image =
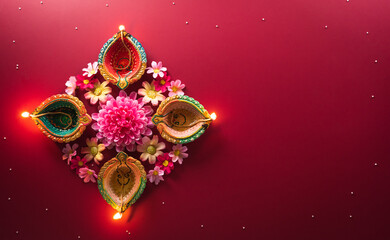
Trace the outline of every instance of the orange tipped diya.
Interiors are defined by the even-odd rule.
[[[120,31],[117,33],[104,44],[100,52],[98,60],[99,68],[101,75],[107,80],[113,84],[117,85],[120,89],[124,89],[141,78],[145,71],[147,62],[146,54],[144,49],[138,40],[124,30],[124,26],[120,25]]]

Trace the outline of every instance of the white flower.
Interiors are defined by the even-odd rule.
[[[157,186],[160,181],[164,181],[163,177],[162,176],[164,175],[164,171],[160,169],[160,167],[156,165],[154,169],[149,171],[147,175],[147,177],[152,184],[154,182]]]
[[[107,94],[111,93],[111,88],[109,87],[107,87],[108,81],[106,81],[101,84],[98,82],[94,84],[94,88],[88,92],[84,94],[84,96],[86,99],[90,99],[90,103],[92,104],[96,104],[98,100],[99,101],[104,104],[107,100]]]
[[[154,135],[152,139],[146,136],[142,138],[142,144],[138,145],[137,147],[137,151],[142,153],[140,157],[141,160],[144,161],[149,160],[150,165],[151,164],[155,164],[157,156],[159,156],[163,154],[161,150],[165,149],[165,143],[163,142],[158,143],[158,136]]]
[[[153,78],[157,78],[157,76],[160,76],[162,78],[164,75],[163,71],[167,71],[167,69],[166,67],[162,67],[162,63],[160,60],[157,64],[155,61],[152,61],[151,66],[153,67],[149,67],[145,68],[149,71],[147,71],[148,74],[153,73]]]
[[[169,94],[168,94],[170,97],[176,95],[184,95],[184,92],[181,90],[185,88],[185,84],[182,84],[180,80],[175,80],[177,81],[171,81],[171,86],[168,86],[168,88]]]
[[[145,88],[141,88],[138,90],[138,94],[141,94],[139,95],[144,96],[142,100],[144,103],[148,103],[151,102],[153,106],[157,106],[159,101],[163,101],[165,98],[161,93],[161,91],[157,91],[155,90],[155,86],[152,82],[152,84],[147,83],[149,82],[144,81],[141,85]]]
[[[76,87],[76,83],[77,79],[73,76],[71,76],[67,82],[64,84],[68,87],[65,90],[65,92],[69,95],[73,95],[77,86]]]
[[[183,158],[187,158],[188,156],[189,155],[185,152],[188,150],[187,147],[183,146],[180,144],[176,145],[175,144],[172,148],[172,150],[169,154],[170,157],[172,157],[172,162],[176,162],[177,161],[180,163],[178,164],[182,164],[183,160]]]
[[[93,64],[89,63],[88,64],[87,68],[83,68],[82,71],[84,71],[83,76],[88,75],[88,77],[90,77],[94,75],[98,72],[98,62],[94,62]]]

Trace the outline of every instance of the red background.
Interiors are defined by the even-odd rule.
[[[0,35],[1,109],[0,128],[1,170],[1,206],[0,239],[79,239],[155,239],[390,239],[389,218],[390,97],[389,65],[390,57],[390,3],[386,0],[330,0],[326,1],[298,0],[218,1],[212,0],[174,1],[149,0],[141,1],[98,0],[34,1],[0,1]],[[81,72],[88,62],[96,61],[101,47],[117,30],[120,23],[140,41],[146,50],[148,60],[162,60],[174,79],[181,79],[186,85],[186,94],[198,100],[211,112],[216,111],[219,117],[200,139],[188,145],[190,157],[158,186],[148,185],[144,193],[124,219],[117,221],[112,220],[113,210],[101,197],[95,184],[85,184],[61,159],[61,148],[40,133],[31,120],[19,118],[23,110],[31,111],[49,96],[63,92],[67,78]]]

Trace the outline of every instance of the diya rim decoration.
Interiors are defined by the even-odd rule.
[[[188,157],[187,148],[184,144],[192,142],[199,138],[216,118],[216,113],[210,114],[199,102],[189,96],[185,96],[182,90],[186,86],[178,80],[172,82],[161,62],[152,61],[151,67],[146,67],[146,55],[142,46],[133,36],[126,32],[122,24],[118,32],[104,44],[99,54],[98,61],[93,64],[89,63],[82,76],[70,77],[67,83],[66,94],[59,94],[51,96],[41,103],[32,113],[24,112],[20,115],[25,118],[30,117],[42,132],[53,141],[60,143],[66,143],[73,142],[81,136],[92,121],[97,121],[91,127],[97,132],[95,137],[86,140],[87,147],[82,148],[81,153],[87,154],[82,159],[77,155],[78,143],[71,146],[67,143],[63,151],[63,159],[68,159],[68,163],[85,182],[97,182],[98,188],[104,200],[115,209],[116,213],[112,219],[120,219],[125,211],[138,200],[145,188],[148,181],[157,185],[174,167],[174,163],[182,164],[184,158]],[[154,167],[147,172],[143,163],[127,153],[118,150],[117,156],[106,162],[99,170],[99,161],[102,161],[104,156],[101,152],[113,146],[102,137],[103,132],[126,145],[128,137],[134,140],[135,144],[134,148],[127,151],[137,151],[141,153],[140,158],[143,162],[148,160]],[[152,73],[154,79],[150,84],[146,81],[141,85],[145,88],[138,89],[138,94],[145,97],[137,99],[137,93],[133,92],[128,95],[122,90],[116,98],[110,95],[112,89],[106,85],[111,83],[119,88],[124,89],[141,78],[148,68],[147,74]],[[136,111],[144,117],[136,119],[138,125],[143,126],[143,135],[130,132],[129,121],[120,123],[113,121],[115,127],[99,126],[98,122],[130,116]],[[82,101],[74,95],[76,91],[88,91],[84,95],[85,99],[95,98],[92,105],[99,101],[100,105],[98,112],[103,111],[102,116],[98,116],[96,112],[89,115]],[[157,128],[159,135],[167,141],[178,145],[172,146],[172,151],[164,153],[165,143],[159,141],[158,135],[154,135],[152,129],[153,125]],[[99,72],[106,81],[102,83],[95,77]],[[93,159],[97,165],[87,163]],[[169,98],[162,95],[169,92]],[[122,132],[127,132],[130,136],[125,136]],[[129,103],[126,107],[120,104]],[[112,129],[120,129],[117,133]],[[97,175],[93,168],[99,171]],[[153,108],[157,106],[155,114]]]

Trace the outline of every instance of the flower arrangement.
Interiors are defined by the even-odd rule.
[[[183,164],[183,159],[188,158],[187,147],[180,144],[174,145],[168,148],[163,139],[159,138],[158,132],[151,120],[152,116],[160,102],[171,96],[184,94],[183,90],[186,86],[179,80],[172,80],[167,68],[160,62],[152,61],[151,66],[147,68],[147,74],[152,74],[152,82],[143,81],[140,89],[122,90],[115,94],[108,81],[100,81],[99,71],[97,62],[87,64],[87,67],[82,69],[83,73],[70,77],[66,84],[65,92],[70,95],[83,96],[86,104],[94,107],[95,111],[91,114],[93,121],[91,127],[94,131],[92,136],[87,136],[85,143],[76,143],[66,144],[63,149],[63,158],[85,183],[91,182],[96,183],[97,176],[100,166],[108,159],[104,157],[106,151],[114,149],[118,152],[126,150],[136,156],[139,154],[139,159],[144,162],[144,167],[150,170],[146,176],[149,182],[157,185],[168,175],[173,172],[175,163]]]

